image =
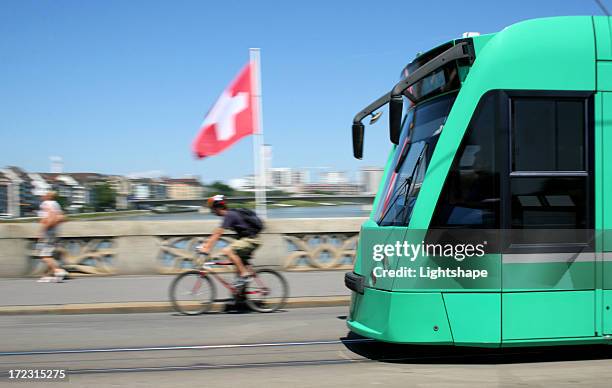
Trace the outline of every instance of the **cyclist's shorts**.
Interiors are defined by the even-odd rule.
[[[230,248],[242,259],[245,264],[247,264],[253,253],[261,244],[260,240],[255,237],[244,237],[234,241],[230,244]]]

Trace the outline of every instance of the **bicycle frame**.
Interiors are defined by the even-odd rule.
[[[237,296],[239,290],[212,269],[211,265],[232,266],[234,265],[230,260],[215,260],[213,261],[208,261],[204,262],[201,269],[199,270],[202,277],[206,277],[210,274],[215,279],[223,286],[230,291],[232,295]],[[248,291],[243,291],[241,295],[246,295],[267,294],[267,288],[260,277],[258,277],[255,271],[252,271],[252,266],[248,264],[247,268],[253,273],[253,280],[257,283],[258,287],[256,290]],[[196,282],[195,288],[200,286]]]

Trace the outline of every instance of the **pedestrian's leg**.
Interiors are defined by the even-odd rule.
[[[43,257],[42,260],[47,266],[49,274],[54,274],[59,268],[59,267],[56,261],[51,257]]]
[[[50,274],[48,275],[54,277],[56,282],[60,282],[64,280],[64,279],[67,275],[67,272],[59,266],[58,262],[52,257],[45,257],[41,259],[47,264]]]

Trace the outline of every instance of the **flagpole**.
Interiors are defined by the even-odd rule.
[[[260,58],[260,48],[249,48],[250,59],[253,69],[251,80],[252,86],[252,105],[255,110],[253,126],[255,129],[253,136],[254,177],[256,207],[256,211],[259,216],[263,218],[267,218],[266,198],[266,178],[263,133],[263,119],[262,114],[261,91]]]

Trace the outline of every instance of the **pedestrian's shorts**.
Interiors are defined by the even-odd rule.
[[[247,265],[251,258],[252,254],[261,244],[260,240],[255,237],[245,237],[236,240],[232,242],[229,246],[242,260]]]
[[[44,257],[53,257],[56,249],[57,243],[57,238],[52,238],[47,237],[39,240],[36,245],[37,256],[41,258]]]

